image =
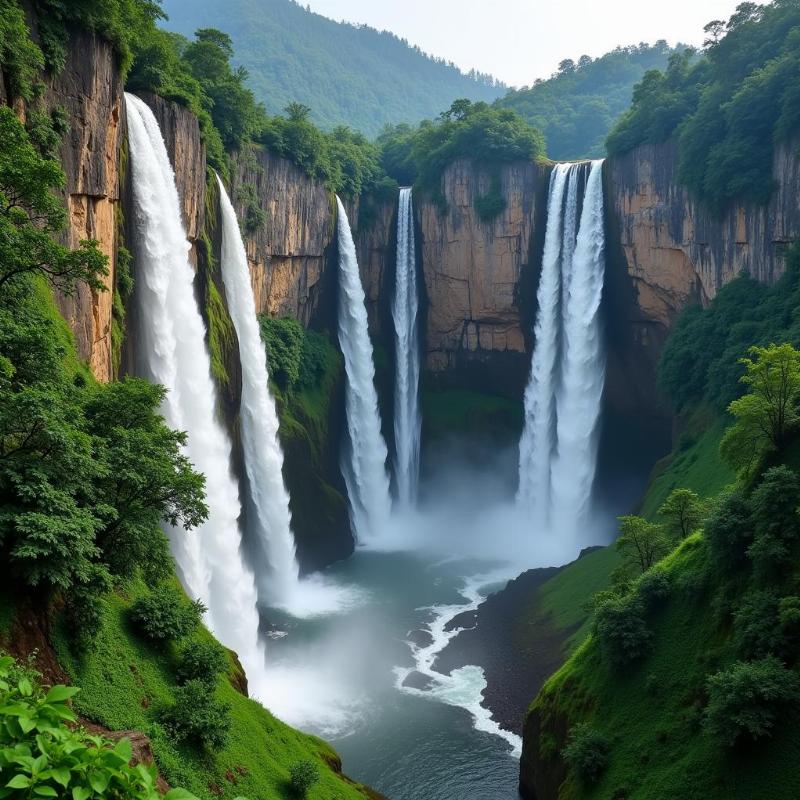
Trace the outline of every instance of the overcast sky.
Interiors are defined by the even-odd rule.
[[[454,62],[465,70],[472,68],[491,73],[511,85],[529,85],[535,78],[549,76],[563,58],[577,58],[581,55],[599,56],[616,46],[665,39],[672,44],[679,41],[699,45],[703,38],[702,28],[709,20],[729,17],[739,0],[607,0],[600,2],[579,0],[299,0],[319,13],[335,19],[366,24],[393,32],[430,53]]]

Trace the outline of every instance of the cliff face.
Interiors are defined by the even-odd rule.
[[[715,215],[694,201],[678,180],[677,142],[642,146],[627,154],[609,160],[607,172],[608,196],[619,227],[619,237],[626,267],[635,287],[637,304],[644,316],[668,327],[677,312],[692,301],[708,302],[720,287],[744,270],[763,282],[772,282],[783,272],[782,249],[800,234],[800,138],[776,147],[773,163],[775,190],[768,206],[737,204],[722,216]]]
[[[70,37],[65,68],[48,82],[45,101],[49,108],[62,107],[69,117],[70,127],[61,145],[60,158],[66,176],[65,201],[68,212],[68,225],[64,242],[75,247],[83,240],[96,239],[100,249],[109,259],[108,292],[94,292],[81,283],[72,296],[57,296],[59,307],[75,334],[80,355],[87,360],[95,376],[103,382],[112,378],[111,324],[116,242],[115,229],[115,207],[119,199],[119,150],[123,133],[122,86],[113,51],[109,45],[92,35],[78,33]]]
[[[442,377],[449,373],[462,373],[470,384],[469,373],[479,382],[487,380],[486,370],[497,364],[502,365],[503,376],[497,375],[491,383],[510,383],[509,390],[520,395],[527,370],[526,341],[531,324],[533,299],[535,292],[535,234],[543,233],[542,200],[546,191],[549,168],[533,164],[506,165],[499,172],[502,195],[507,207],[492,221],[483,223],[475,209],[475,199],[489,194],[493,176],[491,171],[477,167],[466,161],[458,161],[445,171],[442,181],[442,193],[446,201],[445,212],[427,198],[418,205],[416,212],[427,306],[425,367],[434,377]]]

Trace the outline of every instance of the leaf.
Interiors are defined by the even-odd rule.
[[[130,740],[125,738],[119,740],[114,748],[114,752],[123,759],[126,764],[131,760],[133,755],[132,750],[132,746]]]
[[[185,789],[178,787],[168,791],[164,797],[164,800],[198,800],[194,795]]]
[[[53,787],[46,785],[40,785],[35,787],[33,791],[36,795],[44,797],[58,797],[58,793]]]
[[[4,656],[0,658],[0,672],[4,672],[12,667],[14,663],[14,658],[10,656]]]
[[[69,769],[63,767],[51,769],[53,779],[62,786],[66,788],[69,783],[71,775]]]
[[[82,786],[78,786],[73,788],[72,792],[72,796],[73,800],[88,800],[91,794],[90,790]]]
[[[30,786],[30,780],[27,776],[23,775],[16,775],[5,785],[9,788],[20,789],[26,788]]]
[[[77,694],[81,690],[77,687],[68,686],[62,685],[58,685],[51,688],[47,693],[45,700],[46,703],[58,703],[63,702]]]
[[[36,721],[28,717],[20,716],[18,719],[18,723],[23,732],[27,734],[31,731],[36,727]]]
[[[30,697],[33,693],[33,688],[31,682],[26,678],[21,678],[18,683],[18,687],[19,691],[22,695],[26,697]]]
[[[94,771],[89,777],[89,782],[93,790],[97,793],[102,795],[107,789],[110,779],[109,773]]]

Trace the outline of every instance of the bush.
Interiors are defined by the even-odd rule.
[[[231,705],[216,700],[213,690],[205,681],[195,679],[188,681],[185,685],[175,688],[175,703],[161,710],[159,717],[162,724],[170,736],[179,742],[189,742],[214,750],[222,749],[226,744],[231,724],[230,717]]]
[[[18,797],[53,798],[69,797],[78,800],[113,798],[120,800],[162,800],[162,795],[156,790],[156,769],[141,764],[134,767],[128,766],[132,756],[131,742],[126,738],[113,743],[100,736],[92,736],[76,725],[77,720],[68,700],[80,691],[77,687],[54,686],[45,693],[37,684],[36,676],[28,674],[16,666],[11,657],[1,657],[0,662],[0,742],[0,786],[4,787],[3,796]],[[163,800],[196,800],[191,794],[181,789],[172,789],[164,796]]]
[[[762,481],[752,493],[753,525],[753,541],[747,552],[757,571],[764,578],[774,573],[792,558],[795,543],[800,535],[800,517],[797,513],[798,502],[800,498],[800,480],[797,473],[785,466],[771,468],[766,472]]]
[[[202,615],[206,610],[201,601],[188,601],[181,591],[169,584],[163,584],[133,604],[130,612],[132,621],[144,636],[153,641],[177,641],[192,632],[200,623]]]
[[[670,590],[670,581],[664,569],[657,566],[650,569],[639,578],[636,584],[636,591],[644,603],[647,609],[653,609],[669,596]]]
[[[705,523],[704,536],[709,548],[711,557],[710,562],[725,572],[735,571],[745,561],[748,548],[752,540],[752,521],[749,501],[741,492],[736,491],[725,494]]]
[[[755,590],[745,595],[734,615],[734,635],[738,651],[743,658],[761,658],[771,654],[780,654],[783,637],[778,618],[779,598],[771,591]]]
[[[293,763],[290,768],[290,788],[294,796],[301,798],[307,797],[308,792],[313,785],[317,783],[320,779],[319,767],[314,761],[308,760]]]
[[[708,677],[707,686],[709,697],[705,722],[707,729],[727,746],[733,746],[741,739],[758,740],[772,735],[776,723],[783,714],[800,701],[800,679],[777,659],[771,656],[761,660],[749,662],[737,662],[727,669]]]
[[[612,595],[604,597],[597,605],[594,623],[594,633],[598,638],[604,655],[616,666],[624,666],[644,656],[650,651],[652,643],[652,634],[647,628],[645,621],[645,607],[643,601],[636,593],[624,596]]]
[[[608,765],[610,746],[609,742],[603,734],[584,723],[575,725],[571,730],[568,743],[562,751],[563,758],[570,768],[574,770],[583,781],[591,783],[596,781]]]
[[[228,658],[225,652],[215,641],[189,641],[181,649],[176,675],[178,682],[184,684],[194,680],[199,680],[213,687],[216,683],[218,675],[228,670]]]

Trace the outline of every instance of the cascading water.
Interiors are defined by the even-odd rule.
[[[138,373],[168,389],[161,411],[169,426],[189,433],[185,454],[206,479],[206,500],[209,511],[208,520],[192,532],[173,526],[168,531],[179,570],[187,591],[207,604],[207,622],[218,638],[240,655],[255,693],[259,694],[266,656],[258,638],[255,579],[243,560],[238,517],[241,511],[237,484],[231,472],[231,444],[216,415],[217,395],[211,375],[209,354],[205,344],[205,329],[194,294],[194,270],[188,259],[189,247],[182,221],[175,179],[158,124],[150,108],[139,98],[126,94],[135,214],[136,296],[139,333],[137,341]]]
[[[548,216],[541,274],[537,297],[538,311],[535,327],[535,342],[529,383],[525,395],[525,425],[520,444],[518,504],[540,525],[568,535],[576,533],[588,514],[596,466],[597,434],[605,371],[599,315],[604,276],[604,234],[602,177],[602,159],[588,165],[584,164],[558,164],[551,177],[548,202]],[[586,180],[579,224],[579,182]]]
[[[286,603],[297,587],[299,576],[289,505],[289,496],[283,480],[283,454],[278,437],[278,420],[274,400],[269,391],[266,353],[260,334],[246,253],[235,212],[222,182],[217,175],[220,194],[222,233],[221,269],[228,307],[238,339],[242,374],[240,414],[241,422],[241,437],[249,489],[255,511],[252,523],[256,540],[268,563],[268,570],[257,570],[260,595],[272,605]]]
[[[416,499],[419,465],[421,420],[418,397],[420,360],[417,326],[418,303],[412,192],[412,188],[400,188],[398,209],[396,275],[395,291],[392,304],[392,312],[395,329],[396,359],[394,424],[395,440],[395,476],[398,499],[401,507],[410,507]]]
[[[349,439],[349,451],[342,466],[348,491],[352,524],[357,539],[363,542],[377,537],[387,524],[391,511],[389,480],[386,469],[387,449],[382,433],[374,377],[374,367],[363,287],[361,282],[354,243],[346,211],[341,201],[337,196],[338,219],[339,281],[338,328],[340,346],[344,355],[346,375],[346,408]]]

